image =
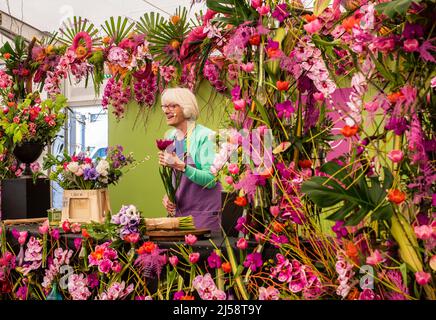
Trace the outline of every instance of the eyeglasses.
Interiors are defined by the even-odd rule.
[[[161,106],[162,110],[168,109],[172,111],[175,110],[176,107],[180,105],[175,104],[171,104],[169,105],[163,105]]]

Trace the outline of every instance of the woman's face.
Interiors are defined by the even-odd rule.
[[[183,109],[177,104],[171,104],[167,105],[162,105],[162,109],[166,116],[167,122],[168,125],[176,127],[182,123],[186,120],[183,113]]]

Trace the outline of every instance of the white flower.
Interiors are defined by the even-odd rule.
[[[99,174],[99,175],[103,176],[107,176],[108,175],[109,163],[105,160],[100,160],[96,168],[96,170]]]
[[[137,214],[137,210],[135,206],[134,205],[130,205],[126,211],[125,214],[128,216],[135,216]]]
[[[79,164],[76,162],[70,162],[67,166],[67,168],[70,172],[75,173],[79,170]]]

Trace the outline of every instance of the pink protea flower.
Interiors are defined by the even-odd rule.
[[[197,241],[197,237],[195,235],[189,234],[187,235],[185,235],[185,242],[186,244],[191,246],[195,244]]]
[[[397,163],[398,163],[403,159],[404,155],[402,151],[400,150],[393,150],[388,153],[388,157],[392,162]]]
[[[200,257],[200,253],[196,252],[189,254],[189,261],[193,264],[197,263],[198,262]]]
[[[371,265],[375,265],[380,263],[384,261],[385,260],[382,256],[380,252],[376,249],[370,256],[366,258],[366,263]]]
[[[415,273],[415,278],[418,284],[422,286],[425,285],[430,282],[431,278],[431,274],[423,271],[419,271]]]

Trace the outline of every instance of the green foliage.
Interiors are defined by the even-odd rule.
[[[66,45],[71,46],[76,35],[81,32],[85,32],[89,34],[89,35],[93,41],[93,44],[97,44],[99,40],[98,35],[99,31],[92,22],[85,18],[74,16],[73,18],[69,18],[65,21],[60,29],[61,36],[57,39]]]
[[[340,208],[326,218],[333,220],[345,220],[346,225],[356,225],[370,213],[372,220],[389,220],[393,213],[393,208],[391,204],[386,202],[386,190],[392,186],[393,181],[393,177],[389,169],[384,168],[384,182],[381,184],[378,177],[370,177],[368,183],[364,168],[356,169],[353,173],[349,168],[341,166],[335,162],[328,162],[321,167],[321,171],[329,176],[316,176],[303,183],[302,190],[316,205],[322,208],[329,208],[341,204]]]
[[[383,2],[385,3],[380,3],[375,7],[378,12],[382,13],[391,18],[394,18],[397,14],[402,15],[406,14],[406,13],[412,2],[416,3],[420,3],[422,1],[420,0],[392,0],[394,1]]]
[[[129,19],[125,17],[123,18],[119,16],[115,22],[114,16],[104,22],[101,26],[107,36],[111,38],[117,46],[124,38],[126,38],[133,29],[135,25],[135,23],[129,21]]]
[[[238,0],[207,0],[206,3],[208,8],[219,13],[227,15],[222,17],[216,18],[213,20],[219,21],[233,25],[239,25],[247,21],[256,21],[259,15],[246,1]]]

